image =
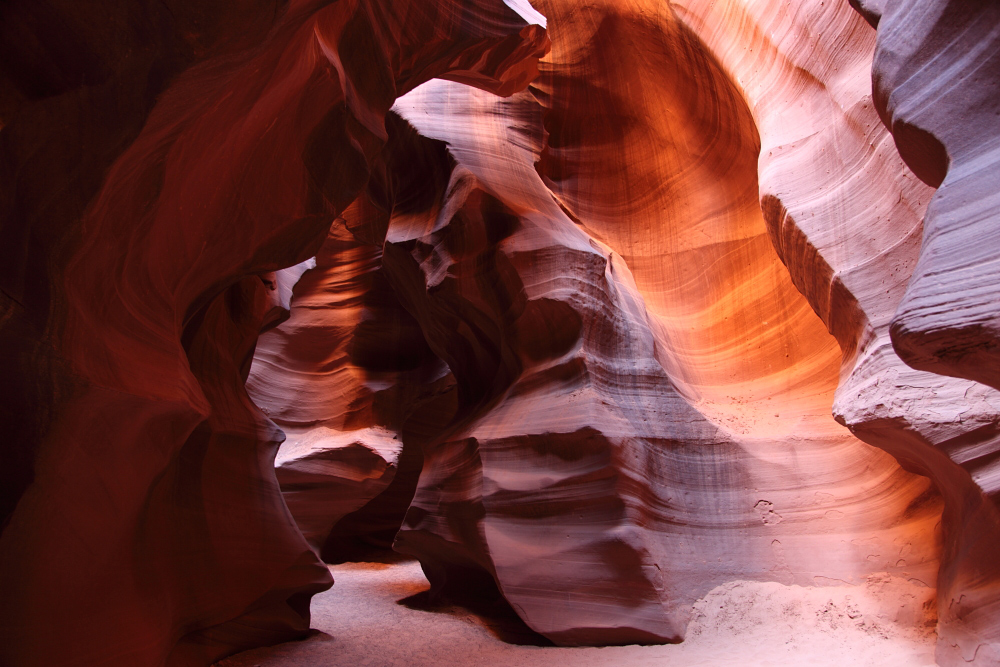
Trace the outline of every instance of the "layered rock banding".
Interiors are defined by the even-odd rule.
[[[771,247],[753,188],[755,136],[747,113],[720,71],[714,78],[721,89],[690,101],[691,117],[682,117],[684,80],[712,81],[712,61],[691,48],[692,38],[675,20],[642,33],[640,21],[611,9],[574,13],[581,25],[559,33],[559,7],[545,7],[553,45],[533,94],[498,103],[446,84],[427,85],[396,104],[420,131],[448,141],[460,168],[471,170],[478,184],[519,214],[515,230],[500,246],[518,270],[528,300],[564,301],[582,324],[580,340],[550,360],[530,358],[503,402],[434,450],[395,548],[421,556],[432,582],[456,568],[455,552],[467,554],[462,567],[486,569],[528,624],[560,644],[680,639],[692,601],[723,579],[781,576],[790,582],[852,580],[864,570],[864,558],[832,553],[831,533],[860,531],[842,542],[903,543],[902,534],[883,533],[927,488],[830,423],[828,409],[840,359],[839,350],[792,285]],[[432,214],[411,254],[420,255],[427,285],[439,296],[448,278],[464,276],[450,249],[469,245],[450,238],[470,226],[460,182],[470,177],[456,175],[450,188],[457,202]],[[643,74],[642,56],[652,44],[671,53],[679,71],[637,111],[640,100],[619,101]],[[707,197],[705,185],[716,182],[721,215],[702,214],[701,228],[667,223],[699,207],[683,198],[685,179],[695,182],[690,197]],[[694,136],[675,138],[700,115],[729,119],[729,138],[700,148]],[[910,514],[910,541],[933,546],[934,500]],[[704,284],[743,283],[731,291],[734,303],[697,289],[685,290],[694,268],[718,267]],[[800,462],[779,473],[768,465],[782,459],[771,447],[783,427],[785,447],[793,442]],[[880,568],[936,569],[931,551],[914,559],[870,560]],[[858,482],[870,488],[873,507],[846,509],[840,500]],[[582,98],[607,123],[586,124],[571,114]],[[463,536],[448,516],[477,517],[482,528]],[[671,192],[646,170],[672,169],[677,188]],[[730,153],[741,128],[750,130],[742,163]],[[856,469],[840,468],[833,460],[866,461]],[[574,563],[573,573],[554,574],[561,563]],[[814,554],[831,554],[827,570]],[[653,153],[664,161],[628,158]],[[631,564],[609,572],[607,562]],[[474,132],[453,132],[476,123]]]
[[[990,235],[995,217],[997,9],[988,3],[822,2],[565,2],[302,2],[281,5],[116,6],[103,23],[53,4],[9,3],[3,9],[5,91],[0,101],[3,205],[0,339],[10,399],[2,402],[14,446],[4,445],[0,547],[0,663],[202,665],[241,648],[284,640],[308,629],[308,597],[331,584],[320,560],[342,558],[350,540],[385,545],[418,557],[435,593],[500,593],[530,628],[563,645],[681,641],[695,601],[720,584],[749,580],[816,586],[862,582],[872,575],[908,581],[917,600],[936,587],[940,664],[991,664],[1000,659],[998,420]]]
[[[5,361],[15,366],[7,381],[35,392],[26,415],[14,416],[25,441],[4,445],[33,452],[31,464],[4,470],[23,493],[9,501],[0,547],[0,663],[21,665],[203,665],[238,649],[295,637],[308,629],[308,597],[331,584],[330,576],[292,523],[274,476],[273,461],[282,433],[253,405],[244,388],[258,332],[273,315],[273,281],[266,274],[314,256],[334,218],[362,189],[385,138],[382,119],[396,97],[433,76],[444,75],[502,93],[524,86],[547,39],[503,4],[302,2],[244,8],[260,23],[233,20],[217,7],[109,8],[100,19],[80,15],[75,5],[5,4],[5,45],[30,62],[52,68],[48,87],[28,75],[5,102],[4,243],[18,255],[5,264]],[[70,151],[56,146],[65,131],[70,145],[95,154],[89,164],[98,174],[77,170]],[[103,30],[134,46],[105,51]],[[79,30],[82,37],[82,55],[60,40]],[[147,30],[167,43],[146,40]]]
[[[994,3],[941,1],[917,9],[895,1],[869,10],[869,17],[878,25],[879,37],[872,66],[875,107],[894,137],[901,156],[920,178],[937,189],[927,209],[920,257],[892,323],[892,335],[895,348],[908,364],[923,370],[972,379],[1000,388],[997,372],[997,326],[992,284],[996,273],[996,257],[988,248],[996,233],[998,200],[995,186],[999,173],[997,118],[1000,113],[1000,8]]]
[[[361,508],[388,488],[396,475],[402,444],[392,435],[377,429],[367,429],[359,433],[343,434],[325,429],[315,429],[306,436],[286,441],[275,460],[276,475],[286,503],[304,537],[316,551],[320,551],[329,538],[332,530],[339,520]]]
[[[917,32],[877,35],[846,7],[825,3],[802,3],[794,12],[796,20],[829,26],[806,45],[798,38],[788,10],[778,7],[719,4],[707,10],[691,2],[684,19],[699,31],[741,83],[762,137],[759,172],[762,208],[775,246],[796,284],[837,339],[844,354],[840,381],[833,407],[834,416],[860,438],[894,455],[904,466],[931,477],[945,497],[944,562],[938,583],[939,659],[944,663],[976,659],[995,662],[996,638],[987,618],[995,618],[997,565],[993,547],[999,524],[994,494],[999,396],[990,386],[912,369],[898,357],[898,326],[921,263],[940,252],[928,250],[926,221],[934,217],[934,202],[942,196],[916,179],[938,186],[913,154],[926,150],[923,141],[895,145],[878,115],[887,120],[879,70],[885,39],[908,42]],[[747,24],[758,26],[751,52],[731,48],[733,32],[743,32]],[[989,41],[969,36],[965,47],[990,50]],[[861,3],[864,16],[877,24],[876,3]],[[806,160],[815,164],[808,184],[801,174]],[[956,19],[944,17],[939,30],[955,30]],[[961,373],[915,364],[919,368],[958,377]],[[893,12],[904,11],[902,3],[890,3]],[[941,307],[966,312],[958,303]],[[989,382],[985,377],[964,374],[967,378]],[[979,198],[980,205],[989,208],[989,199]]]

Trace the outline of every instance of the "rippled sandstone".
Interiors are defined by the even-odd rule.
[[[397,237],[391,220],[388,242],[405,246],[422,271],[430,300],[475,305],[476,330],[492,331],[495,364],[521,371],[494,408],[426,449],[424,472],[395,548],[420,556],[432,584],[444,588],[456,577],[463,587],[475,571],[488,573],[528,625],[560,644],[678,641],[684,634],[692,602],[721,581],[759,578],[809,584],[858,580],[867,572],[897,569],[919,580],[936,572],[934,525],[939,507],[925,480],[906,474],[888,457],[851,438],[829,415],[841,354],[773,251],[755,193],[756,136],[751,116],[724,74],[678,20],[665,14],[656,29],[612,6],[579,13],[541,4],[554,46],[529,94],[501,102],[446,84],[430,83],[399,101],[396,108],[424,134],[447,141],[457,163],[445,204],[420,227],[405,219]],[[519,323],[534,301],[546,302],[544,319],[580,333],[545,354],[523,351]],[[491,227],[510,230],[494,246],[473,220],[487,220],[495,197],[516,220]],[[458,350],[461,327],[428,326],[428,336],[442,336],[441,349]],[[489,366],[472,375],[502,381],[513,374]],[[477,268],[510,266],[496,277],[476,278]],[[499,313],[481,304],[508,304]]]
[[[748,580],[810,587],[888,579],[936,592],[940,664],[992,664],[1000,659],[998,419],[991,232],[995,218],[997,10],[988,3],[808,0],[788,3],[692,0],[573,3],[566,0],[405,3],[115,4],[100,21],[68,6],[11,1],[2,10],[0,329],[5,386],[0,571],[0,661],[13,664],[204,664],[241,648],[289,639],[307,630],[309,596],[331,584],[323,562],[349,557],[349,543],[387,545],[418,557],[436,595],[501,595],[531,628],[563,646],[681,641],[697,600],[717,587]]]
[[[241,6],[178,2],[168,6],[121,3],[93,16],[72,4],[5,3],[3,13],[6,81],[3,110],[3,355],[8,393],[26,392],[3,404],[14,427],[5,443],[4,526],[0,546],[0,663],[16,665],[202,665],[241,648],[297,637],[308,629],[308,598],[331,584],[330,576],[294,525],[279,491],[272,464],[282,433],[251,401],[244,388],[258,333],[276,320],[275,272],[315,255],[332,221],[360,192],[386,138],[382,120],[396,97],[433,76],[445,76],[505,94],[524,86],[546,44],[543,30],[529,26],[502,3],[297,2]]]
[[[703,36],[742,87],[762,137],[759,170],[761,205],[776,249],[794,281],[838,341],[843,352],[840,383],[833,406],[834,416],[862,439],[889,452],[907,468],[929,476],[945,498],[942,569],[938,580],[939,660],[947,665],[976,658],[987,664],[997,659],[996,613],[1000,595],[995,547],[998,531],[996,458],[1000,399],[990,378],[917,361],[899,335],[899,323],[912,309],[912,294],[924,288],[927,262],[957,262],[966,266],[975,251],[952,246],[947,255],[935,249],[937,203],[947,191],[932,189],[941,179],[927,174],[934,146],[886,113],[886,70],[892,50],[912,47],[923,39],[915,26],[895,32],[878,20],[880,3],[860,2],[862,16],[880,27],[878,34],[846,7],[833,3],[805,2],[793,9],[759,4],[720,3],[710,7],[693,1],[679,15]],[[968,32],[956,37],[971,8],[933,9],[912,12],[952,36],[950,58],[939,58],[938,67],[960,68],[962,48],[980,54],[997,53],[990,40]],[[967,313],[961,292],[934,278],[940,313]],[[922,113],[954,121],[956,113],[944,97],[932,104],[924,98]],[[994,206],[988,196],[977,196],[964,224],[974,224]],[[734,49],[732,39],[754,25],[750,49]],[[903,3],[887,3],[885,11],[895,17],[909,15]],[[827,25],[805,42],[798,26]],[[980,29],[998,25],[996,16],[978,15]],[[930,72],[907,58],[906,70]],[[996,140],[987,133],[975,142],[985,146]],[[992,168],[980,161],[982,179]],[[948,340],[959,347],[963,338],[957,334]],[[977,62],[966,76],[974,77],[981,64]],[[974,119],[972,111],[957,116]]]

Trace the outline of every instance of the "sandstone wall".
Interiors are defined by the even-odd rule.
[[[999,394],[994,293],[1000,9],[979,1],[673,0],[378,2],[111,3],[96,17],[75,4],[13,1],[0,8],[0,336],[5,434],[0,465],[0,662],[16,665],[200,665],[240,649],[299,636],[307,629],[309,596],[332,583],[322,561],[350,557],[348,545],[388,545],[419,558],[435,595],[501,595],[530,627],[562,645],[681,641],[695,601],[720,584],[746,580],[827,587],[887,575],[938,597],[922,622],[937,622],[940,665],[1000,661]]]
[[[280,494],[273,467],[281,432],[250,400],[244,387],[259,331],[275,321],[272,272],[315,256],[335,216],[357,197],[386,138],[382,120],[396,97],[433,76],[445,75],[502,93],[525,86],[546,43],[544,33],[500,3],[298,2],[282,3],[117,3],[91,11],[75,3],[4,3],[3,200],[3,362],[8,430],[3,445],[4,528],[0,540],[0,663],[15,665],[203,665],[236,650],[297,637],[308,629],[310,596],[332,584],[330,576],[297,529]]]

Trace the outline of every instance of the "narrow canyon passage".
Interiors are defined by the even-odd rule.
[[[952,667],[1000,665],[1000,343],[998,239],[1000,235],[1000,4],[968,0],[180,0],[109,0],[99,12],[72,0],[4,0],[0,19],[0,667],[558,666],[661,665]]]

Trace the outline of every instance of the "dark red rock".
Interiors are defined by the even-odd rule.
[[[4,65],[15,92],[3,98],[4,218],[3,330],[11,387],[26,386],[26,414],[10,416],[19,446],[4,445],[13,486],[4,484],[7,522],[0,540],[0,662],[21,665],[202,665],[241,648],[292,638],[308,629],[308,597],[331,584],[329,575],[293,524],[279,493],[272,465],[281,434],[250,400],[243,386],[260,329],[274,325],[274,302],[261,276],[314,256],[333,220],[359,193],[386,138],[382,120],[396,96],[434,75],[446,75],[504,93],[527,84],[546,37],[499,2],[457,5],[299,1],[280,6],[137,5],[104,8],[96,19],[73,5],[18,3],[4,5]]]
[[[497,0],[391,3],[380,0],[112,3],[99,11],[55,1],[10,1],[0,8],[0,414],[7,439],[0,450],[0,662],[16,665],[198,665],[243,648],[300,636],[308,628],[310,596],[331,584],[323,562],[388,543],[419,558],[436,596],[503,598],[529,627],[562,645],[670,642],[683,639],[694,601],[718,585],[751,580],[810,586],[887,574],[937,587],[941,663],[997,661],[1000,400],[996,395],[993,230],[996,213],[996,8],[988,3],[857,0],[853,5],[807,0],[791,4],[693,0],[581,6],[567,0],[538,0],[554,42],[533,83],[546,35]]]

